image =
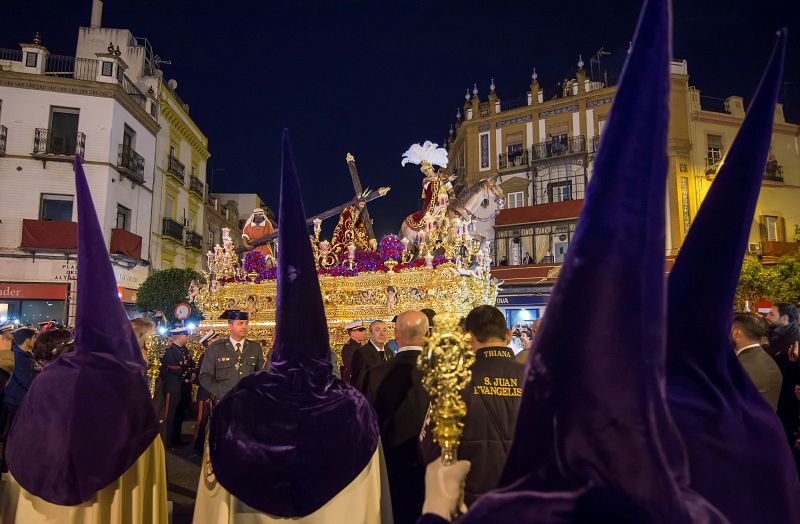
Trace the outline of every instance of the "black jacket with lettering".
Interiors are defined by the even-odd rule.
[[[513,351],[506,347],[491,347],[477,350],[476,360],[472,367],[472,378],[462,394],[467,408],[461,442],[458,451],[458,459],[470,460],[472,464],[465,484],[465,503],[470,504],[480,495],[497,486],[513,436],[517,413],[521,397],[525,366],[515,360]],[[427,416],[420,437],[420,450],[425,462],[429,463],[439,456],[441,450],[432,440],[432,420]]]

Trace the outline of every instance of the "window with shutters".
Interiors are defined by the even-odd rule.
[[[785,225],[783,217],[766,215],[762,217],[762,234],[763,240],[770,241],[785,241]]]

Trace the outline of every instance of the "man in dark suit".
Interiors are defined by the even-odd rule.
[[[398,316],[395,328],[395,337],[398,343],[398,352],[394,358],[370,368],[366,373],[365,386],[366,395],[377,413],[387,468],[395,524],[414,523],[420,515],[424,498],[424,485],[425,467],[419,458],[417,441],[428,408],[429,398],[421,383],[421,373],[417,367],[417,361],[428,332],[428,321],[426,316],[418,311],[407,311]]]
[[[215,342],[208,347],[200,371],[199,384],[210,393],[213,400],[217,400],[235,386],[241,378],[263,369],[265,363],[261,347],[257,342],[246,339],[249,328],[249,317],[247,311],[229,310],[223,313],[220,319],[227,319],[230,333],[229,337]]]
[[[352,367],[351,384],[361,391],[365,393],[365,380],[367,372],[370,368],[389,360],[390,356],[389,352],[385,350],[385,345],[388,339],[388,330],[385,322],[377,320],[371,323],[369,327],[370,339],[366,344],[354,352],[352,362]]]
[[[183,421],[191,406],[191,386],[196,369],[189,352],[185,346],[188,339],[189,329],[182,326],[178,326],[170,331],[170,344],[165,350],[160,373],[166,407],[165,427],[166,439],[165,446],[170,447],[182,445],[181,430]]]
[[[462,394],[468,411],[463,420],[464,428],[458,451],[458,458],[472,463],[464,488],[465,502],[469,505],[480,495],[497,486],[514,434],[516,416],[521,398],[525,365],[516,361],[512,350],[507,346],[512,336],[502,312],[493,306],[483,305],[473,309],[465,319],[464,327],[472,336],[472,347],[477,357],[471,368],[472,378]],[[431,418],[427,417],[420,437],[420,448],[426,464],[440,455],[439,447],[432,440]]]
[[[777,407],[777,414],[783,425],[788,440],[793,451],[798,470],[800,472],[800,450],[795,447],[800,416],[800,403],[795,393],[795,387],[800,384],[800,364],[793,356],[794,347],[800,338],[800,331],[798,327],[798,310],[794,304],[786,303],[776,303],[765,316],[769,324],[768,338],[769,342],[767,351],[777,364],[782,374],[782,385]]]
[[[341,352],[342,365],[340,371],[342,380],[352,384],[352,364],[354,355],[357,350],[363,346],[364,339],[366,338],[366,328],[361,321],[355,321],[346,325],[345,328],[348,334],[349,338],[348,342],[343,345]]]
[[[765,400],[773,409],[777,409],[778,401],[781,392],[782,378],[779,367],[760,345],[760,341],[767,333],[767,327],[766,320],[753,313],[735,313],[731,329],[731,337],[733,341],[737,357],[752,381]]]

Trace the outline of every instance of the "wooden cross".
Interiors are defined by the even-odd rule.
[[[348,152],[346,159],[352,180],[356,198],[362,198],[363,191],[362,187],[355,162],[355,158]],[[363,215],[363,221],[370,239],[375,239],[372,221],[369,214],[366,202],[361,212]]]
[[[367,209],[366,203],[383,196],[388,192],[390,188],[386,187],[379,188],[378,191],[363,191],[357,169],[355,163],[355,158],[348,152],[346,159],[351,176],[355,192],[355,198],[348,202],[307,219],[307,225],[311,226],[315,219],[325,219],[340,214],[343,210],[349,206],[363,202],[365,206],[360,211],[363,215],[363,220],[370,239],[375,239],[373,225]],[[257,247],[271,241],[277,237],[278,232],[277,227],[273,233],[254,240],[252,246]]]

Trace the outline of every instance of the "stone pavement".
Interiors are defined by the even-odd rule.
[[[173,502],[172,517],[172,524],[191,524],[202,456],[196,455],[190,443],[194,431],[194,420],[187,420],[183,425],[182,432],[184,441],[189,442],[188,444],[167,451],[166,462],[168,485],[168,500]]]

